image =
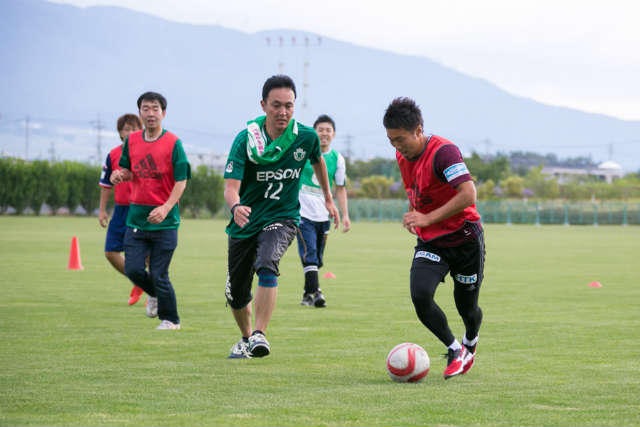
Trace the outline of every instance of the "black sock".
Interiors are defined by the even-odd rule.
[[[249,338],[248,337],[244,337],[243,335],[242,340],[244,342],[248,342],[249,340]]]
[[[258,330],[254,330],[252,333],[252,336],[259,333],[260,334],[265,335],[262,331]]]
[[[319,287],[318,270],[310,271],[305,273],[305,293],[309,294],[317,292]]]

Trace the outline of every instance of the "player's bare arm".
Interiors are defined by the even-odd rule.
[[[158,224],[162,222],[166,217],[173,207],[178,202],[184,191],[186,187],[186,179],[181,181],[176,181],[167,201],[163,204],[153,209],[149,214],[147,219],[150,223],[154,224]]]
[[[325,201],[325,205],[330,217],[334,219],[334,228],[337,229],[340,222],[339,214],[332,197],[328,177],[326,165],[324,158],[321,157],[317,163],[311,165],[322,189]]]
[[[232,214],[235,222],[242,228],[249,222],[249,217],[251,213],[251,207],[242,205],[240,205],[240,199],[239,192],[242,180],[228,178],[225,180],[224,199],[229,209],[232,210]]]
[[[415,228],[419,227],[423,228],[448,218],[458,213],[475,203],[476,199],[476,189],[473,181],[467,181],[456,186],[457,194],[441,207],[425,214],[412,209],[403,216],[403,226],[415,234]]]
[[[343,232],[348,232],[350,229],[350,219],[348,210],[346,186],[337,186],[336,191],[336,198],[341,211],[342,211],[342,224]]]
[[[116,169],[118,170],[113,170],[111,174],[109,179],[112,184],[115,185],[116,185],[123,181],[121,181],[120,173],[120,169]]]
[[[111,193],[111,189],[109,188],[101,187],[100,199],[99,206],[99,223],[103,228],[107,228],[109,218],[106,209],[109,197]]]

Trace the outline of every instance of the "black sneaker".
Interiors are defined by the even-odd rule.
[[[253,357],[264,357],[270,355],[270,345],[264,335],[260,333],[253,333],[249,338],[249,354]]]
[[[304,306],[313,306],[314,300],[314,294],[308,293],[305,292],[302,299],[300,304]]]
[[[313,300],[313,305],[318,308],[326,307],[326,302],[320,288],[316,293],[312,294]]]

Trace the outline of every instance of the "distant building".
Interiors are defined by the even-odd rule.
[[[624,171],[620,165],[612,161],[607,161],[594,168],[580,168],[558,167],[544,167],[540,173],[555,177],[560,184],[564,184],[571,180],[573,177],[580,176],[595,176],[599,179],[608,183],[610,183],[615,179],[622,178],[624,175]]]

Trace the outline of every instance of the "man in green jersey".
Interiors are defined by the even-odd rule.
[[[319,286],[318,271],[323,265],[323,257],[330,228],[329,214],[325,208],[323,195],[318,180],[308,162],[302,172],[300,195],[300,222],[297,234],[298,250],[302,264],[305,279],[303,296],[301,304],[306,306],[325,307],[326,303],[324,296]],[[343,233],[350,230],[350,222],[347,203],[346,182],[346,169],[344,157],[330,146],[335,134],[335,123],[330,116],[323,114],[316,119],[314,126],[320,140],[321,152],[326,164],[331,188],[336,184],[336,196],[342,215]]]
[[[293,120],[294,105],[296,94],[295,85],[290,77],[283,75],[269,77],[264,84],[260,103],[265,115],[247,123],[247,127],[236,136],[226,164],[224,197],[233,217],[226,229],[228,236],[228,273],[225,294],[242,337],[232,348],[229,358],[265,357],[272,351],[265,335],[276,301],[280,259],[295,237],[299,218],[300,205],[298,199],[301,172],[306,162],[310,161],[320,183],[325,199],[325,206],[338,227],[339,217],[330,190],[325,162],[320,153],[319,138],[314,130]],[[255,300],[255,329],[252,328],[251,289],[254,272],[259,276]]]

